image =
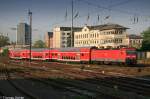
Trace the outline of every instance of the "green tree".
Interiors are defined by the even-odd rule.
[[[8,48],[4,48],[6,49],[3,49],[2,55],[4,56],[8,56],[9,52]]]
[[[35,42],[33,47],[38,48],[45,48],[45,44],[42,40],[39,40],[35,41]]]
[[[6,45],[9,45],[9,38],[6,36],[0,35],[0,47],[2,47]]]
[[[150,28],[148,28],[148,29],[144,31],[141,33],[143,36],[143,40],[141,50],[148,51],[146,50],[150,50]]]

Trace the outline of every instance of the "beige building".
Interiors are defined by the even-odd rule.
[[[47,48],[53,48],[53,32],[47,32],[45,36],[45,43]]]
[[[128,35],[127,39],[128,45],[129,43],[129,47],[133,47],[138,48],[138,49],[142,47],[142,43],[143,39],[141,36],[133,34],[129,35]]]
[[[95,46],[101,48],[106,48],[110,47],[114,48],[124,46],[128,46],[127,40],[126,38],[127,36],[126,29],[129,29],[127,28],[117,24],[105,24],[103,25],[91,26],[87,26],[83,27],[81,31],[77,32],[74,33],[74,47],[78,47],[91,46]]]
[[[71,47],[71,31],[71,27],[55,27],[53,30],[53,48],[60,48]],[[77,31],[81,31],[82,28],[76,27],[73,28],[74,32]],[[74,39],[74,35],[73,38],[72,39]]]

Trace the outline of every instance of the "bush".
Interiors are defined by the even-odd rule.
[[[6,49],[3,49],[2,56],[8,56],[9,52],[8,48],[4,48]]]

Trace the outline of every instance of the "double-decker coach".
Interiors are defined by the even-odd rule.
[[[71,47],[73,48],[65,48],[55,49],[51,50],[52,58],[53,59],[59,61],[74,62],[81,62],[82,63],[91,61],[90,60],[90,54],[91,56],[90,52],[92,48],[93,47],[85,47],[75,48]],[[55,57],[55,58],[52,57],[56,56]]]

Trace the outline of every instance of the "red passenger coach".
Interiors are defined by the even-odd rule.
[[[58,51],[59,53],[58,49],[50,49],[49,51],[50,55],[49,56],[51,61],[57,61],[58,57],[59,59],[58,55]]]
[[[57,60],[60,61],[66,61],[69,62],[67,61],[74,62],[88,62],[90,59],[90,51],[91,47],[81,47],[79,48],[65,48],[57,49],[58,53],[57,51]]]
[[[27,49],[12,49],[14,50],[9,50],[9,58],[14,59],[29,59],[29,50]]]
[[[20,55],[22,58],[23,59],[29,59],[30,55],[29,56],[30,51],[28,49],[24,49],[24,51],[23,49]]]
[[[43,49],[32,49],[31,52],[31,59],[34,60],[43,60]]]
[[[9,58],[14,59],[22,59],[22,51],[24,50],[20,49],[17,49],[13,50],[9,50]]]
[[[32,49],[31,52],[31,59],[34,60],[49,60],[51,58],[49,57],[50,55],[49,56],[50,53],[48,49],[40,48],[42,49]]]

